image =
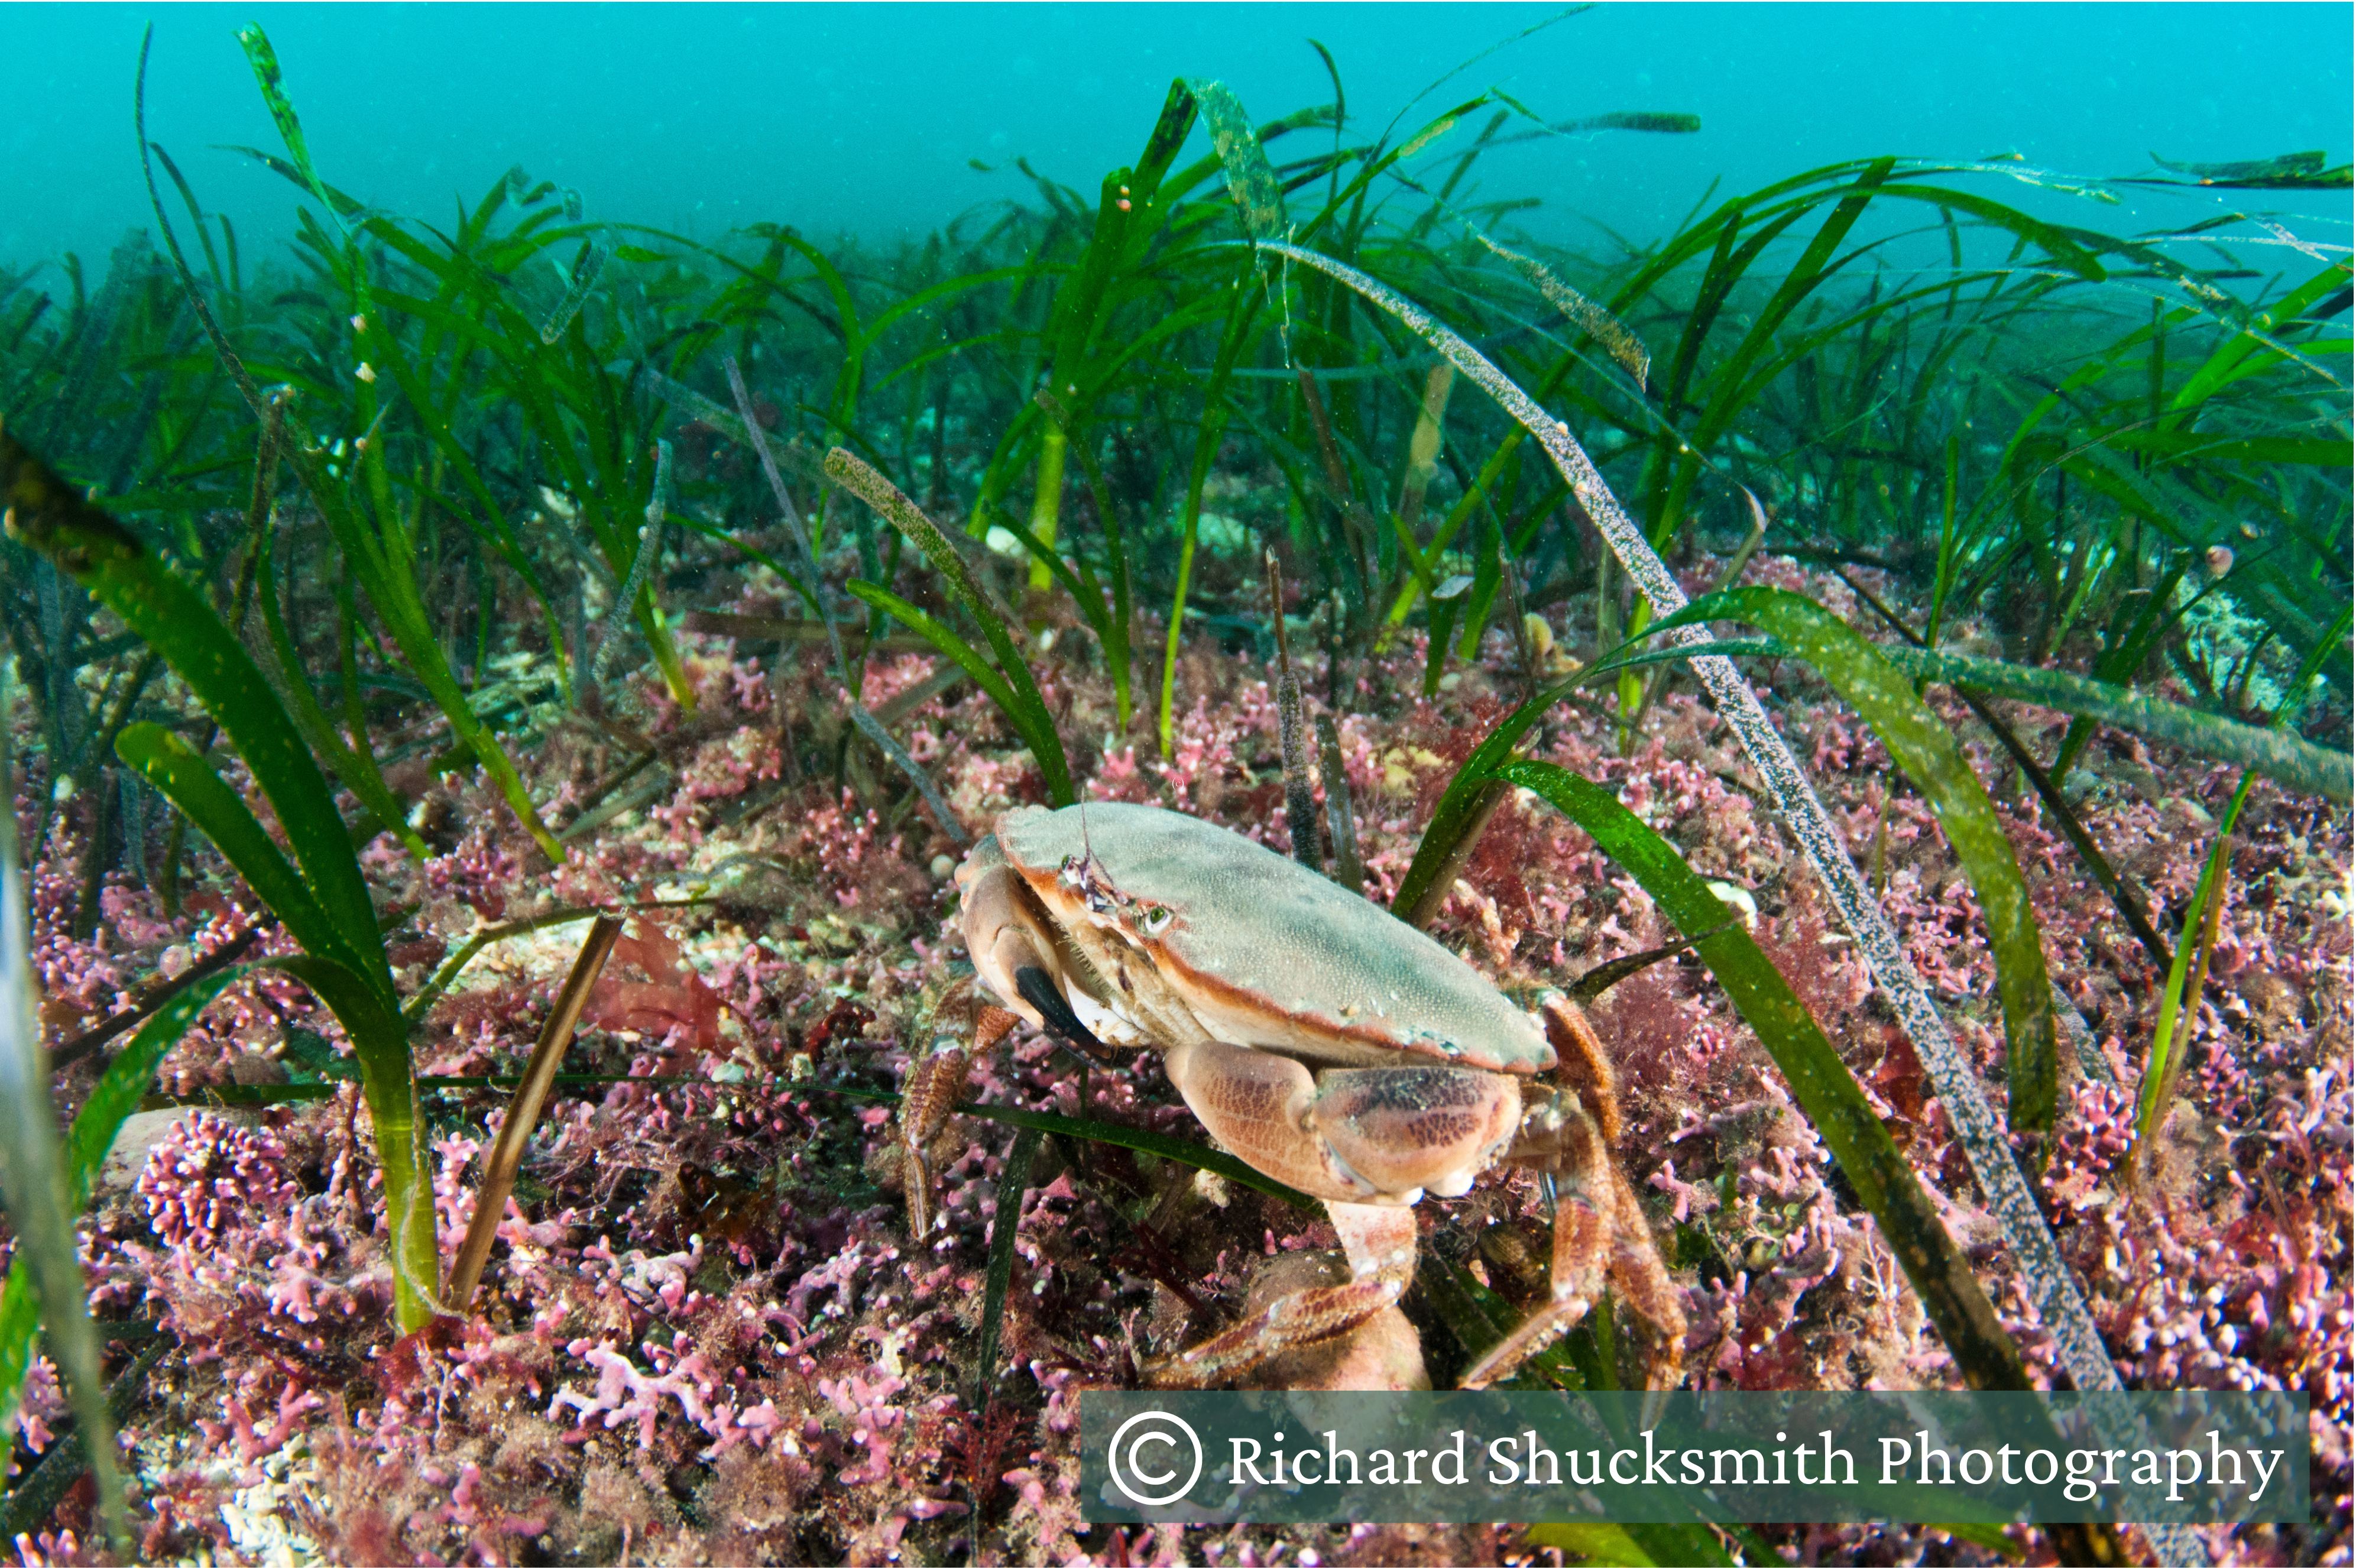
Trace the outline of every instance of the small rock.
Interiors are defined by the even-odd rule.
[[[233,1058],[229,1065],[232,1080],[241,1086],[258,1087],[284,1084],[289,1081],[288,1071],[279,1059],[259,1053],[244,1053]]]
[[[166,1136],[178,1122],[199,1113],[195,1107],[184,1107],[149,1112],[135,1112],[126,1118],[100,1168],[94,1186],[99,1192],[127,1190],[134,1187],[154,1147]]]
[[[930,872],[935,880],[945,880],[953,875],[957,864],[949,855],[943,854],[935,856],[930,863]]]

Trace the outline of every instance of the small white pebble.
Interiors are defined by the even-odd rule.
[[[953,874],[956,863],[947,854],[936,855],[931,862],[929,869],[934,878],[937,880],[947,879]]]

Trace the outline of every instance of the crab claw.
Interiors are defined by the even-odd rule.
[[[1017,990],[1023,999],[1037,1010],[1049,1031],[1072,1048],[1099,1065],[1111,1066],[1119,1058],[1087,1027],[1044,970],[1026,964],[1015,972]]]

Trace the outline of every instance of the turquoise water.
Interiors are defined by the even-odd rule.
[[[2351,10],[2348,5],[1605,5],[1506,43],[1561,11],[1532,5],[169,6],[6,5],[0,12],[12,101],[0,132],[0,258],[19,263],[75,249],[95,258],[145,218],[129,112],[140,33],[154,20],[149,126],[204,196],[262,250],[291,225],[294,193],[225,145],[277,145],[233,35],[250,18],[269,30],[325,177],[373,204],[428,218],[478,196],[512,164],[581,190],[591,215],[712,236],[752,221],[784,221],[819,236],[923,234],[975,205],[1033,194],[1013,160],[1089,192],[1105,169],[1130,160],[1173,75],[1222,77],[1266,119],[1331,97],[1312,36],[1336,57],[1354,119],[1367,129],[1403,111],[1410,124],[1494,85],[1554,119],[1622,110],[1690,112],[1703,120],[1699,135],[1541,138],[1483,160],[1483,190],[1543,201],[1517,220],[1534,231],[1574,242],[1590,221],[1641,240],[1669,229],[1712,185],[1739,190],[1842,158],[1884,153],[1967,158],[2009,150],[2047,167],[2108,177],[2150,170],[2149,155],[2211,163],[2320,147],[2336,165],[2350,156]],[[2347,197],[2267,197],[2268,209],[2343,221]],[[1498,43],[1503,46],[1417,103],[1433,80]]]

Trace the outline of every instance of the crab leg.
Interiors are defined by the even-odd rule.
[[[1608,1057],[1578,1008],[1557,999],[1546,1006],[1547,1033],[1559,1057],[1561,1090],[1526,1117],[1522,1142],[1510,1157],[1546,1169],[1558,1179],[1550,1299],[1482,1357],[1460,1386],[1479,1389],[1510,1377],[1531,1356],[1576,1326],[1589,1312],[1608,1279],[1633,1310],[1656,1331],[1647,1362],[1647,1388],[1673,1388],[1679,1376],[1687,1325],[1674,1281],[1654,1246],[1644,1208],[1613,1155],[1621,1126],[1616,1086]]]
[[[911,1234],[919,1240],[929,1236],[940,1218],[935,1203],[936,1179],[927,1151],[963,1099],[972,1058],[994,1047],[1020,1022],[1016,1015],[981,1001],[969,982],[960,982],[945,996],[934,1014],[937,1026],[948,1026],[937,1035],[927,1054],[913,1059],[905,1080],[897,1123]]]
[[[1648,1223],[1639,1198],[1616,1161],[1610,1167],[1619,1208],[1611,1274],[1615,1288],[1633,1309],[1654,1327],[1655,1337],[1647,1358],[1647,1388],[1653,1390],[1673,1389],[1682,1376],[1682,1357],[1687,1325],[1679,1299],[1679,1290],[1650,1237]]]
[[[1418,1234],[1412,1206],[1427,1188],[1461,1191],[1513,1135],[1521,1105],[1518,1086],[1500,1074],[1441,1067],[1330,1069],[1315,1077],[1301,1061],[1204,1037],[1173,1047],[1163,1058],[1171,1077],[1194,1114],[1221,1144],[1254,1167],[1324,1200],[1352,1268],[1348,1283],[1300,1290],[1201,1344],[1146,1369],[1147,1380],[1171,1387],[1225,1384],[1274,1356],[1349,1332],[1397,1301],[1413,1277]]]
[[[1313,1287],[1280,1297],[1256,1315],[1210,1338],[1143,1369],[1144,1381],[1162,1388],[1210,1388],[1231,1382],[1276,1355],[1347,1333],[1395,1303],[1412,1281],[1419,1231],[1413,1208],[1394,1205],[1366,1205],[1328,1200],[1326,1207],[1349,1262],[1353,1278],[1343,1285]]]
[[[1593,1191],[1586,1181],[1575,1176],[1558,1187],[1556,1205],[1550,1299],[1489,1349],[1460,1380],[1461,1388],[1480,1389],[1512,1376],[1526,1359],[1578,1324],[1590,1309],[1603,1284],[1618,1205],[1607,1181],[1603,1192]],[[1582,1117],[1573,1123],[1593,1138],[1593,1125]]]
[[[1601,1166],[1596,1189],[1566,1190],[1558,1197],[1551,1299],[1490,1349],[1460,1382],[1464,1389],[1482,1388],[1512,1376],[1527,1359],[1572,1328],[1588,1314],[1608,1278],[1628,1305],[1655,1330],[1646,1362],[1646,1388],[1659,1391],[1674,1388],[1681,1374],[1683,1343],[1687,1326],[1674,1282],[1654,1246],[1641,1203],[1615,1163]]]

